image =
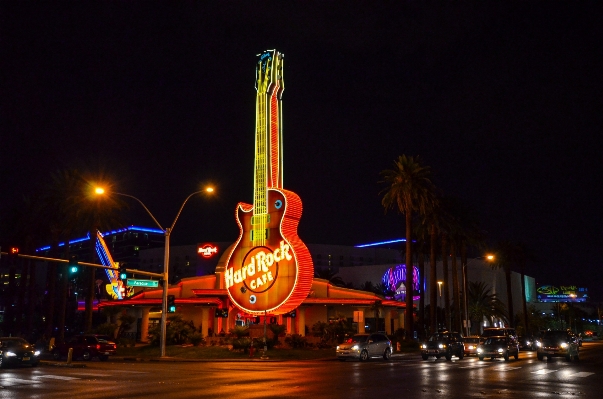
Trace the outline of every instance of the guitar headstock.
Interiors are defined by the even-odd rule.
[[[258,55],[259,59],[256,68],[256,82],[255,87],[259,94],[260,93],[272,94],[274,90],[278,90],[277,94],[280,98],[284,89],[283,72],[283,62],[284,54],[281,53],[275,50],[267,50]]]

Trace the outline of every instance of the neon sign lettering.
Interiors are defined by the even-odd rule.
[[[207,244],[203,246],[198,248],[198,254],[202,255],[204,257],[209,258],[211,257],[218,252],[218,247],[210,244]]]
[[[280,242],[280,247],[276,248],[272,253],[262,250],[249,252],[255,252],[249,259],[249,263],[245,264],[239,269],[235,271],[234,268],[227,269],[225,273],[225,284],[227,289],[236,284],[243,283],[253,291],[259,290],[261,287],[274,281],[274,276],[271,269],[274,265],[283,260],[291,261],[292,257],[289,252],[290,247],[284,240]],[[254,277],[255,275],[262,273],[260,276]]]

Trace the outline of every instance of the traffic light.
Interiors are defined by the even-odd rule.
[[[119,264],[118,269],[118,279],[122,281],[125,287],[127,279],[126,265],[124,264]]]
[[[17,247],[10,247],[8,253],[9,264],[14,265],[18,262],[17,261],[19,253],[19,248]]]
[[[76,255],[71,255],[68,264],[68,268],[70,273],[77,273],[78,271],[78,259]]]
[[[167,311],[168,313],[172,313],[176,312],[175,297],[174,295],[168,295],[167,298]]]

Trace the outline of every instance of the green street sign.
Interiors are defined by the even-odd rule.
[[[158,281],[156,280],[152,280],[132,279],[127,279],[127,286],[140,287],[158,287]]]

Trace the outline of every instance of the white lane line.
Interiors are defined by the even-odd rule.
[[[495,370],[500,371],[509,371],[523,368],[521,367],[504,367],[500,368],[496,368]]]
[[[591,375],[596,374],[592,372],[579,372],[577,373],[571,374],[568,376],[573,377],[581,377],[581,378],[590,376]]]
[[[41,381],[32,380],[28,380],[8,377],[8,378],[0,380],[0,385],[3,386],[11,386],[19,384],[31,384],[40,383]]]
[[[62,380],[72,380],[81,379],[77,377],[73,377],[54,375],[42,375],[40,376],[35,376],[38,378],[46,378]]]
[[[85,373],[77,372],[72,374],[82,376],[101,377],[110,377],[113,375],[111,374],[93,373]]]
[[[542,369],[537,371],[531,372],[533,374],[545,375],[549,373],[556,372],[559,370],[543,369]]]
[[[478,363],[468,366],[462,366],[459,368],[463,369],[467,369],[476,368],[492,366],[492,364],[484,363]]]

